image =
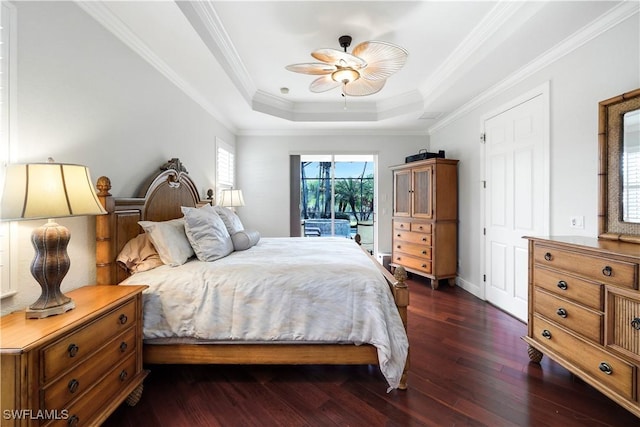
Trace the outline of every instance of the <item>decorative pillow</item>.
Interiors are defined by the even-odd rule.
[[[243,224],[238,216],[235,212],[228,208],[220,206],[215,206],[214,209],[215,211],[222,219],[230,235],[233,235],[238,232],[244,230]]]
[[[181,207],[185,220],[185,229],[187,237],[198,259],[202,261],[213,261],[226,256],[233,252],[233,243],[225,225],[223,221],[214,210],[212,206],[207,204],[200,208]]]
[[[158,253],[163,263],[172,266],[178,266],[184,264],[188,259],[194,255],[194,252],[185,233],[185,220],[182,218],[162,222],[140,221],[137,223],[145,230]]]
[[[253,246],[257,244],[260,239],[260,235],[258,231],[252,230],[244,230],[236,233],[231,236],[234,248],[237,251],[242,251],[248,249]]]
[[[135,273],[150,270],[163,264],[158,253],[146,233],[142,233],[127,242],[118,256],[116,261],[125,267],[131,274]]]

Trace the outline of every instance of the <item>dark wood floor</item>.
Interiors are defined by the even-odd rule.
[[[519,338],[526,333],[526,325],[459,288],[442,287],[434,292],[426,282],[415,278],[409,282],[412,294],[409,316],[409,334],[411,349],[411,367],[408,390],[386,393],[386,384],[376,366],[148,366],[151,372],[146,381],[142,398],[136,407],[120,406],[104,425],[109,427],[204,426],[443,426],[640,426],[640,420],[545,357],[540,365],[529,362],[525,343]]]

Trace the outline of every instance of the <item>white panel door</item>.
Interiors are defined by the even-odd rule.
[[[538,95],[485,120],[484,124],[485,138],[485,163],[484,167],[486,180],[485,207],[485,243],[484,252],[485,296],[488,301],[521,320],[527,320],[528,272],[527,241],[521,237],[528,235],[542,235],[546,230],[547,216],[545,200],[548,196],[546,170],[547,123],[545,118],[546,106],[546,97]]]

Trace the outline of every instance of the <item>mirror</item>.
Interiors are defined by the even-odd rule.
[[[598,221],[600,238],[640,243],[640,88],[599,103],[599,206]]]

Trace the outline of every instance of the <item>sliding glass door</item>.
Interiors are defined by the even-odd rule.
[[[362,246],[373,252],[374,244],[374,225],[375,157],[371,155],[301,155],[300,160],[300,218],[303,236],[310,237],[340,236],[354,239],[356,234],[360,234]]]

